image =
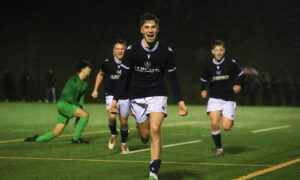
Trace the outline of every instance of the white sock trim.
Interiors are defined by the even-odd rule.
[[[220,134],[220,130],[216,130],[218,131],[211,131],[211,135],[216,135]]]
[[[157,174],[150,172],[149,175],[150,176],[156,178],[154,179],[158,179],[158,178]]]

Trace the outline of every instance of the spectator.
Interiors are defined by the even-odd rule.
[[[15,77],[12,72],[11,72],[7,70],[6,70],[4,74],[3,81],[3,85],[5,96],[4,94],[5,98],[4,96],[6,102],[8,102],[12,100],[15,100],[17,96],[16,95],[16,90]]]
[[[22,93],[22,101],[27,101],[31,99],[32,85],[32,78],[28,71],[25,68],[21,76]]]
[[[52,102],[55,103],[56,103],[56,89],[57,79],[55,77],[52,69],[49,69],[48,72],[45,77],[44,80],[46,93],[45,98],[45,102],[48,103],[50,99],[49,100],[50,94],[52,98]]]
[[[269,73],[265,73],[262,78],[261,83],[262,81],[262,99],[263,105],[271,105],[272,100],[271,91],[272,93],[271,84],[271,79]]]

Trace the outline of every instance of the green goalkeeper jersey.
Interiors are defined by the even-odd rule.
[[[87,82],[85,81],[81,81],[78,74],[71,76],[67,82],[63,90],[59,99],[59,101],[64,101],[75,105],[82,106],[84,102],[84,97],[87,87]]]

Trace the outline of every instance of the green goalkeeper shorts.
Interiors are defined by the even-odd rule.
[[[59,113],[57,117],[57,123],[61,123],[65,124],[69,121],[68,120],[74,117],[74,113],[79,106],[75,105],[62,101],[58,101],[58,103],[56,104],[58,112]]]

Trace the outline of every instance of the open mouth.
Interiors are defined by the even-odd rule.
[[[147,34],[147,37],[151,39],[152,38],[154,38],[154,34]]]

